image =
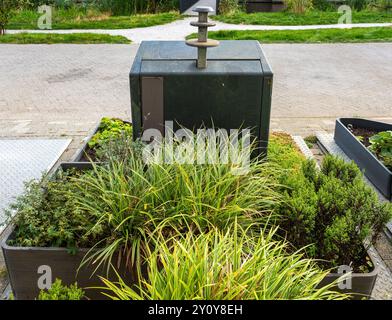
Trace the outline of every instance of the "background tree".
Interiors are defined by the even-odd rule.
[[[5,34],[5,29],[13,15],[15,11],[29,4],[29,0],[0,0],[0,36]]]

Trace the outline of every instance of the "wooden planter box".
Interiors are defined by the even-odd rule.
[[[362,119],[350,118],[341,118],[336,121],[335,134],[334,138],[336,143],[347,155],[350,158],[358,165],[361,170],[363,170],[365,175],[387,199],[392,200],[392,172],[354,136],[347,127],[350,124],[356,127],[366,128],[378,132],[383,131],[392,130],[392,125],[390,124],[379,122]]]

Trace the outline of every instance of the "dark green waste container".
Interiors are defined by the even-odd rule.
[[[182,41],[146,41],[141,44],[130,73],[132,116],[135,138],[141,137],[143,130],[151,128],[162,130],[165,121],[173,121],[175,125],[174,130],[178,129],[179,125],[194,130],[203,126],[209,128],[222,128],[226,129],[251,128],[253,137],[258,138],[260,151],[264,152],[268,145],[273,77],[272,71],[265,57],[260,45],[257,41],[222,41],[219,46],[208,50],[208,65],[206,69],[196,69],[197,49],[188,46]]]

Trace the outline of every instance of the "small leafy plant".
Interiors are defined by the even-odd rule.
[[[87,233],[92,224],[91,217],[77,206],[76,197],[77,193],[81,190],[74,179],[81,174],[73,171],[59,172],[54,180],[47,181],[43,179],[40,181],[32,181],[26,184],[26,190],[6,212],[7,218],[6,224],[13,222],[16,226],[13,239],[9,241],[9,245],[33,247],[65,247],[70,249],[91,244],[94,240],[94,236]],[[18,213],[13,218],[13,212]]]
[[[370,143],[369,150],[375,154],[384,164],[387,167],[391,170],[392,170],[392,131],[383,131],[371,137],[370,136],[369,143]]]
[[[87,145],[92,149],[97,148],[103,144],[109,141],[114,140],[122,135],[132,136],[132,125],[123,121],[119,119],[103,118],[98,129],[98,131],[92,138]]]
[[[78,288],[77,283],[73,284],[69,286],[63,286],[61,279],[56,279],[51,288],[47,290],[41,290],[37,300],[81,300],[85,295],[84,291],[80,288]]]

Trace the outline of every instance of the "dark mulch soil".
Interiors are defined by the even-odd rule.
[[[353,127],[351,131],[356,137],[362,137],[363,140],[361,142],[367,147],[370,145],[369,140],[369,138],[373,136],[379,132],[371,130],[370,130],[366,128]]]
[[[93,149],[92,149],[87,146],[85,152],[83,154],[82,158],[79,160],[82,162],[97,162],[97,158],[96,151]]]

